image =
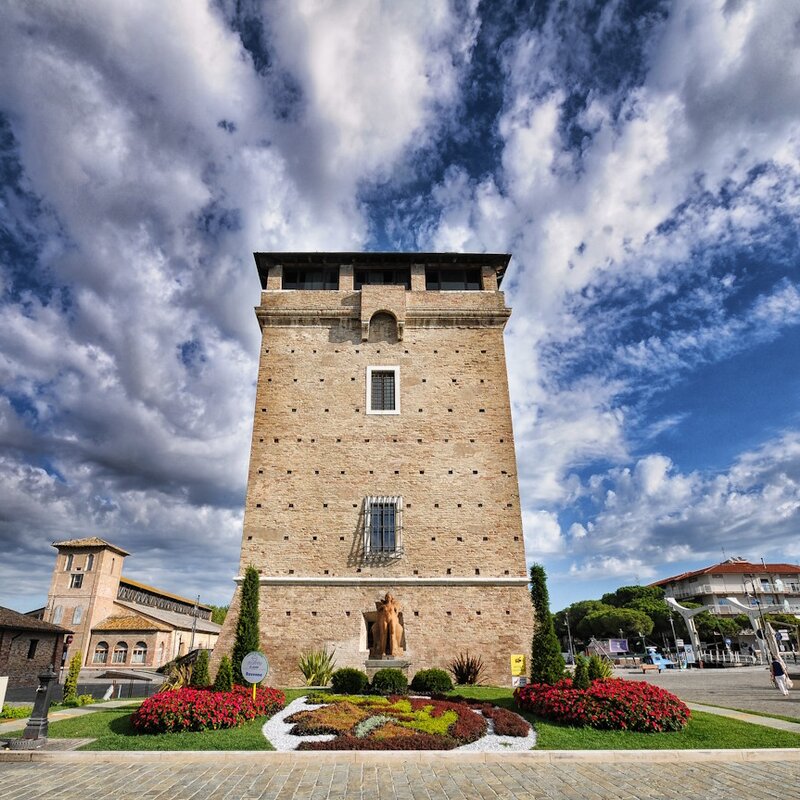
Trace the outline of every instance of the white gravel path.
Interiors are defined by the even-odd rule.
[[[263,735],[270,741],[277,751],[295,751],[301,741],[329,741],[336,737],[331,734],[308,736],[298,736],[291,733],[292,724],[285,722],[286,718],[301,710],[313,710],[321,707],[321,704],[307,704],[304,696],[293,701],[267,721],[262,728]],[[518,752],[530,750],[536,743],[536,734],[532,728],[526,737],[497,736],[494,732],[494,721],[488,720],[488,733],[477,741],[457,747],[456,750],[466,752]]]

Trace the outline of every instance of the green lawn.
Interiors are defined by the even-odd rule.
[[[581,750],[586,749],[674,749],[727,748],[800,748],[800,734],[780,731],[701,712],[692,712],[691,720],[683,732],[649,734],[577,728],[547,722],[529,714],[522,713],[535,727],[538,734],[537,749]],[[54,738],[96,738],[94,742],[81,749],[91,750],[273,750],[260,731],[265,718],[254,720],[238,728],[203,732],[150,735],[134,734],[130,724],[130,715],[136,703],[129,706],[107,708],[85,715],[51,723],[49,735]],[[489,702],[515,711],[511,689],[491,687],[459,687],[454,693]],[[290,689],[285,692],[288,702],[308,692],[304,689]],[[21,736],[21,730],[10,736]]]
[[[523,716],[533,724],[538,734],[537,749],[555,750],[614,749],[698,749],[711,748],[726,749],[749,748],[800,748],[800,734],[776,730],[707,713],[693,711],[689,722],[683,732],[655,733],[639,733],[623,731],[603,731],[590,728],[578,728],[552,723],[523,712]],[[458,687],[454,693],[487,701],[515,711],[511,689],[488,687]]]

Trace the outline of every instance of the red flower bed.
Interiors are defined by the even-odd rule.
[[[647,683],[616,679],[596,680],[585,690],[573,689],[571,679],[565,679],[554,685],[532,684],[516,689],[514,693],[515,702],[519,708],[550,720],[577,726],[588,726],[600,729],[625,730],[644,732],[679,731],[686,725],[690,715],[688,707],[673,694]]]
[[[297,749],[302,750],[451,750],[462,743],[449,736],[443,736],[419,732],[403,736],[397,736],[381,739],[367,737],[361,738],[350,735],[341,735],[330,741],[317,741],[301,742]]]
[[[211,690],[187,688],[161,692],[145,700],[130,718],[136,732],[149,734],[184,731],[197,731],[235,727],[258,716],[270,715],[284,706],[285,698],[282,692],[271,688],[257,689],[256,700],[252,699],[252,690],[237,686],[230,692],[216,692]]]

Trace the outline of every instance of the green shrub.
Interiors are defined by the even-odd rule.
[[[447,672],[441,669],[431,668],[433,669],[422,670],[416,673],[410,685],[413,691],[425,694],[443,694],[453,689],[453,684]]]
[[[246,686],[250,685],[241,674],[241,662],[248,653],[260,650],[259,613],[259,587],[260,581],[258,571],[251,565],[246,568],[240,595],[240,608],[232,654],[232,669],[235,683]]]
[[[231,663],[229,658],[225,655],[221,660],[213,687],[215,692],[230,692],[233,684],[233,672]]]
[[[589,672],[589,660],[584,656],[577,656],[575,665],[575,669],[572,683],[573,689],[588,689],[590,685]]]
[[[298,664],[298,668],[305,680],[306,686],[327,686],[331,680],[335,665],[335,652],[330,652],[325,648],[318,650],[313,650],[301,655]]]
[[[544,568],[539,564],[533,564],[530,569],[531,599],[534,611],[534,632],[531,645],[530,677],[532,683],[555,684],[565,676],[565,664],[561,651],[561,647],[555,632],[553,618],[549,608],[549,596]]]
[[[474,685],[479,683],[482,677],[484,669],[484,665],[480,656],[470,656],[469,653],[461,653],[451,662],[448,668],[455,678],[455,683],[459,685]]]
[[[77,704],[77,689],[78,681],[82,660],[80,652],[76,652],[69,663],[68,672],[64,682],[63,697],[64,705]]]
[[[197,658],[193,666],[190,685],[194,688],[205,688],[211,683],[208,666],[209,662],[209,654],[207,650],[201,650],[198,654]]]
[[[347,667],[338,669],[332,674],[331,679],[332,691],[336,694],[362,694],[366,693],[369,687],[369,679],[366,673],[357,669]]]
[[[406,676],[400,669],[394,668],[385,668],[377,671],[373,677],[371,685],[371,690],[376,694],[382,695],[399,694],[406,694],[408,689],[408,682]]]
[[[12,706],[5,704],[0,712],[0,719],[21,719],[29,717],[33,710],[33,706]]]
[[[593,654],[589,657],[588,670],[588,677],[590,681],[597,680],[603,680],[612,677],[613,673],[613,667],[609,662],[597,654]]]

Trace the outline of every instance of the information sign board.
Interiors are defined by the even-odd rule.
[[[241,666],[241,670],[242,676],[245,680],[254,685],[261,682],[269,673],[269,663],[267,658],[261,653],[257,651],[251,651],[242,659]]]

